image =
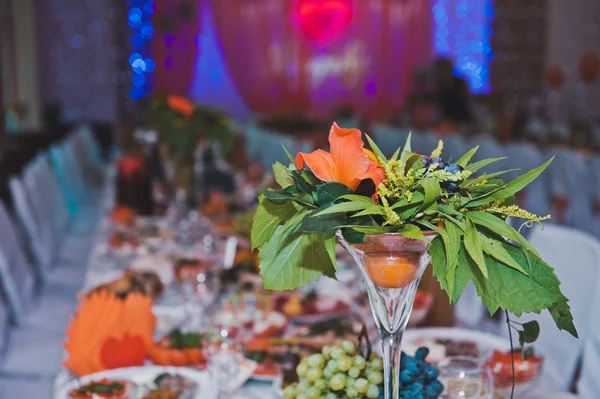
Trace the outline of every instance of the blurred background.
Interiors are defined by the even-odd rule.
[[[127,233],[132,221],[152,215],[175,215],[168,234],[182,246],[201,243],[206,254],[215,251],[211,234],[221,228],[247,246],[258,192],[275,185],[270,166],[276,161],[288,162],[282,143],[294,154],[327,147],[329,130],[335,120],[342,128],[356,127],[371,135],[388,156],[412,133],[413,151],[427,155],[443,140],[443,159],[449,163],[479,144],[474,161],[507,155],[511,158],[487,169],[487,174],[513,168],[507,175],[508,181],[556,156],[541,178],[517,194],[516,203],[541,216],[553,214],[544,233],[536,226],[528,237],[560,277],[582,335],[579,341],[545,333],[537,346],[548,360],[543,372],[552,376],[559,393],[579,391],[581,398],[599,398],[600,330],[593,316],[600,279],[600,0],[0,0],[0,398],[48,397],[34,392],[49,392],[60,369],[65,328],[82,289],[98,286],[102,272],[117,272],[116,284],[126,284],[125,294],[136,291],[129,268],[134,255],[119,248],[138,248],[138,238],[155,238],[157,229],[133,231],[131,238],[110,224],[123,217]],[[418,288],[429,298],[418,326],[452,326],[498,334],[507,329],[501,315],[489,316],[471,285],[453,307],[429,270]],[[251,271],[257,278],[258,260],[245,248]],[[199,213],[216,219],[206,226]],[[527,399],[551,398],[544,392]],[[553,324],[548,314],[542,324]]]

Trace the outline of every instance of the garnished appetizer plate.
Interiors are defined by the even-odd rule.
[[[144,366],[109,370],[88,375],[66,384],[55,393],[54,399],[156,399],[160,398],[179,399],[217,399],[218,389],[215,381],[209,377],[207,372],[180,367]]]

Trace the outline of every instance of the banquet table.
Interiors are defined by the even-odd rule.
[[[114,207],[115,190],[114,179],[114,173],[111,173],[104,190],[104,196],[102,204],[105,217],[99,221],[87,267],[87,271],[83,291],[115,278],[115,273],[123,272],[117,267],[111,267],[106,258],[107,244],[107,238],[111,231],[111,223],[108,216]],[[236,399],[282,399],[281,394],[273,387],[273,383],[248,380],[231,398]],[[521,399],[565,399],[576,398],[576,396],[551,388],[551,384],[546,384],[542,381],[529,394],[518,397]],[[64,385],[76,378],[67,370],[63,368],[56,377],[54,384],[54,394]]]

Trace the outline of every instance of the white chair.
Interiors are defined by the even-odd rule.
[[[21,323],[25,314],[32,309],[35,293],[36,280],[33,267],[28,261],[20,246],[19,242],[10,217],[3,204],[0,202],[0,276],[3,292],[7,299],[13,318],[17,323]]]
[[[565,332],[557,329],[553,320],[548,312],[544,312],[540,315],[525,315],[515,321],[524,322],[535,319],[540,323],[541,331],[538,341],[534,345],[537,351],[545,357],[543,372],[546,379],[564,391],[569,389],[588,337],[592,334],[597,334],[598,329],[590,325],[590,320],[597,325],[597,320],[593,320],[596,312],[592,299],[597,291],[600,275],[600,242],[587,234],[567,227],[549,224],[543,228],[535,226],[528,239],[540,255],[554,270],[561,283],[561,290],[568,299],[580,339],[576,339]],[[599,369],[595,369],[596,376]]]
[[[598,377],[600,370],[600,320],[595,315],[590,315],[589,333],[584,340],[583,357],[580,375],[577,388],[578,393],[580,398],[596,398],[600,397],[600,380]],[[597,291],[593,297],[590,304],[591,308],[597,310],[600,305],[600,291]],[[595,282],[599,285],[600,281]]]

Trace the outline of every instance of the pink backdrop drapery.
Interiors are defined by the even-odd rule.
[[[256,114],[283,111],[307,111],[314,115],[328,117],[341,105],[350,105],[363,114],[373,117],[381,116],[401,108],[410,90],[413,72],[431,61],[431,5],[429,0],[198,0],[210,2],[215,28],[216,46],[221,52],[229,77],[245,102]],[[167,40],[160,33],[154,49],[157,62],[157,89],[161,92],[189,92],[191,80],[208,81],[211,77],[193,77],[194,57],[203,57],[194,44],[198,32],[206,40],[201,30],[192,31],[196,21],[188,23]],[[159,0],[157,15],[164,13],[160,6],[173,7],[165,0]],[[166,45],[168,40],[175,40],[170,47]],[[171,69],[165,68],[165,62],[171,63]]]
[[[156,37],[152,39],[152,57],[156,63],[156,69],[153,77],[154,91],[158,94],[166,95],[170,94],[187,95],[194,75],[196,61],[198,56],[197,36],[201,28],[199,23],[200,15],[198,11],[199,5],[194,3],[187,14],[183,15],[182,9],[192,2],[188,0],[156,0],[156,12],[152,19],[156,26]]]
[[[431,59],[431,10],[429,0],[231,0],[227,1],[211,0],[218,35],[229,71],[243,98],[255,112],[270,112],[278,110],[308,110],[317,115],[328,116],[341,104],[350,104],[362,113],[372,116],[399,109],[409,92],[414,70]]]

